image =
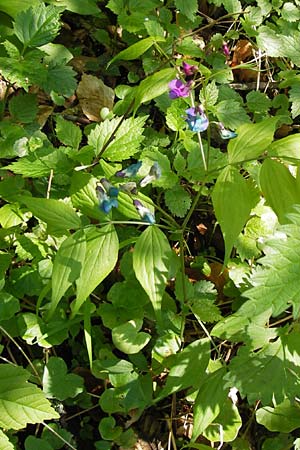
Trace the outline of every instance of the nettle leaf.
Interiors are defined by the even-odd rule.
[[[264,298],[264,305],[273,307],[273,315],[278,315],[288,307],[292,303],[294,310],[294,315],[297,316],[300,308],[300,304],[298,282],[300,271],[300,255],[299,238],[300,226],[299,222],[300,218],[299,209],[298,205],[296,211],[291,217],[292,224],[279,227],[279,230],[286,234],[288,238],[282,239],[272,239],[267,241],[267,245],[264,251],[266,255],[260,259],[261,267],[257,267],[250,280],[253,287],[242,294],[252,300],[257,306]]]
[[[173,214],[179,217],[184,217],[191,205],[191,198],[189,194],[183,187],[177,185],[170,189],[165,192],[165,201],[166,205],[171,212]]]
[[[14,450],[15,448],[15,446],[10,442],[8,437],[4,434],[2,430],[0,430],[0,448],[3,450]]]
[[[70,146],[77,150],[81,141],[82,137],[82,133],[79,127],[73,123],[64,119],[60,116],[56,116],[56,134],[58,138],[61,142],[67,146]]]
[[[217,219],[220,225],[223,235],[225,243],[225,248],[224,265],[226,265],[235,242],[239,234],[243,228],[250,215],[251,209],[259,202],[259,195],[256,188],[240,174],[239,170],[232,166],[227,166],[219,175],[212,193],[212,199]]]
[[[268,407],[259,408],[256,413],[256,419],[258,423],[262,425],[270,431],[276,431],[284,433],[289,433],[294,430],[300,427],[300,410],[298,406],[286,398],[283,402],[273,408],[266,406]]]
[[[147,118],[148,117],[143,117],[124,119],[117,130],[117,127],[122,119],[117,118],[110,120],[106,120],[100,124],[97,125],[91,132],[88,137],[88,144],[94,148],[96,156],[100,154],[107,141],[114,135],[114,138],[104,151],[103,156],[109,160],[114,161],[121,161],[129,158],[138,152],[140,144],[144,139],[143,132],[144,131],[143,127]]]
[[[218,99],[219,94],[219,90],[217,86],[215,81],[213,79],[213,81],[209,83],[201,89],[199,97],[200,101],[204,106],[205,108],[209,108],[215,105]]]
[[[75,397],[84,390],[84,382],[83,378],[75,374],[67,374],[67,366],[62,358],[58,357],[50,357],[44,369],[43,376],[43,391],[47,398],[55,398],[62,401],[68,398],[73,398]]]
[[[36,424],[47,420],[59,418],[59,414],[53,409],[41,390],[37,386],[32,384],[27,381],[30,377],[30,373],[20,367],[8,364],[0,364],[0,424],[1,428],[18,430],[26,427],[27,424],[32,423]]]
[[[235,129],[243,124],[250,122],[250,119],[242,105],[238,102],[234,100],[223,100],[216,105],[215,109],[215,113],[219,121],[223,123],[224,126],[233,129]]]
[[[32,94],[22,94],[15,96],[10,100],[9,105],[9,109],[10,113],[15,121],[18,121],[24,123],[29,123],[33,122],[36,117],[38,110],[37,103],[37,99],[36,95]]]
[[[77,290],[77,294],[72,306],[72,315],[75,316],[84,302],[93,291],[106,277],[115,267],[118,257],[119,244],[117,234],[113,225],[108,224],[98,229],[96,227],[92,227],[85,230],[86,246],[86,251],[84,260],[82,261],[82,267],[80,275],[76,282]]]
[[[288,168],[282,163],[278,161],[270,159],[266,159],[263,163],[260,170],[259,178],[261,189],[266,200],[276,214],[280,223],[282,224],[291,222],[287,215],[288,213],[292,211],[293,205],[299,203],[300,199],[300,194],[296,179],[290,172]]]
[[[38,47],[52,41],[57,35],[60,29],[60,9],[51,5],[46,7],[42,2],[40,5],[33,7],[21,12],[15,17],[14,28],[15,33],[18,38],[24,45],[24,47]]]
[[[245,160],[255,159],[263,153],[268,147],[271,144],[275,130],[277,119],[273,117],[262,121],[256,124],[245,124],[240,126],[237,131],[238,136],[229,142],[228,147],[228,157],[230,164],[241,162]]]
[[[176,77],[176,70],[173,68],[168,68],[157,72],[149,76],[143,80],[137,88],[135,92],[134,111],[136,111],[141,104],[149,101],[163,94],[168,91],[169,87],[168,86],[169,82]]]
[[[142,319],[134,319],[115,327],[112,331],[112,339],[114,344],[116,348],[123,352],[127,354],[133,354],[137,353],[145,347],[150,340],[151,336],[144,332],[139,331],[141,328],[143,323]]]
[[[78,278],[81,272],[86,250],[86,242],[83,230],[79,230],[67,238],[61,245],[56,254],[54,261],[52,275],[52,295],[51,304],[49,312],[49,316],[51,316],[55,310],[59,302],[68,289]]]
[[[172,357],[172,366],[167,378],[166,384],[155,400],[157,402],[166,397],[174,393],[192,386],[197,388],[201,380],[201,379],[204,374],[208,364],[210,355],[210,343],[208,338],[204,338],[195,341],[190,344],[182,351]]]
[[[289,335],[280,337],[274,342],[266,343],[261,350],[254,352],[245,347],[240,348],[236,357],[232,359],[229,365],[229,373],[224,377],[228,382],[228,387],[235,386],[240,392],[242,397],[247,396],[249,403],[252,404],[260,400],[264,406],[274,402],[278,403],[282,402],[285,398],[292,400],[298,395],[300,384],[300,353],[299,332],[294,332]]]
[[[252,91],[247,94],[246,98],[248,107],[251,112],[262,113],[266,113],[269,109],[271,107],[272,103],[271,99],[265,94],[261,92],[257,91]]]
[[[171,254],[170,246],[168,240],[162,231],[157,227],[153,226],[149,226],[139,237],[136,243],[133,254],[133,265],[134,271],[138,280],[148,295],[152,304],[158,321],[161,322],[161,309],[162,299],[166,286]]]
[[[47,223],[49,233],[62,235],[67,233],[67,230],[72,229],[76,230],[81,227],[81,220],[74,210],[68,205],[56,199],[34,198],[22,196],[21,200],[33,214],[35,216]]]
[[[177,9],[189,19],[189,20],[194,21],[196,17],[196,13],[198,12],[198,4],[197,0],[189,0],[189,2],[188,2],[184,0],[175,0],[175,5]]]

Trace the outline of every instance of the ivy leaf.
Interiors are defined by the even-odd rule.
[[[57,419],[60,417],[51,406],[41,390],[37,386],[32,384],[27,381],[31,374],[20,367],[7,364],[0,364],[0,424],[1,428],[18,430],[26,427],[27,424],[32,423],[36,424],[51,419]]]
[[[220,174],[217,179],[212,195],[213,204],[215,209],[216,216],[222,231],[225,243],[224,267],[226,265],[235,242],[239,234],[242,230],[249,217],[251,210],[259,200],[259,196],[256,188],[247,181],[243,177],[235,167],[231,166],[227,166]]]
[[[50,357],[44,369],[43,376],[43,391],[47,398],[55,398],[62,401],[68,398],[72,398],[76,397],[79,393],[83,392],[84,388],[83,378],[75,374],[67,374],[67,367],[63,359],[59,357]]]
[[[210,345],[208,337],[194,341],[190,344],[182,351],[172,357],[172,366],[168,376],[166,384],[155,401],[156,402],[174,393],[191,386],[196,387],[204,374],[209,361],[210,351]]]
[[[165,192],[165,202],[171,213],[179,217],[184,217],[190,207],[191,203],[191,198],[189,194],[183,187],[177,185],[170,189]]]
[[[264,406],[274,401],[278,404],[286,398],[293,400],[298,394],[300,386],[300,351],[299,334],[295,332],[287,336],[280,337],[274,342],[265,344],[263,348],[256,352],[251,351],[246,347],[242,347],[238,352],[237,356],[233,358],[229,366],[229,373],[223,378],[228,380],[228,386],[235,386],[240,392],[242,396],[247,396],[249,403],[252,404],[260,400]]]
[[[148,295],[153,306],[157,320],[161,322],[161,306],[163,294],[165,290],[169,268],[169,264],[171,256],[171,250],[168,240],[162,231],[157,227],[153,226],[149,226],[140,236],[137,241],[134,249],[133,258],[133,267],[138,280]]]
[[[216,105],[215,113],[219,121],[223,123],[224,126],[228,128],[235,129],[243,124],[250,122],[250,119],[245,110],[240,103],[234,100],[223,100]]]
[[[137,353],[145,347],[150,340],[151,336],[144,332],[139,331],[142,326],[142,319],[134,319],[115,327],[112,331],[112,338],[113,342],[117,349],[127,354],[133,354]]]
[[[30,47],[39,47],[52,41],[57,35],[60,29],[60,22],[59,17],[60,9],[51,5],[46,7],[43,2],[38,6],[32,7],[19,13],[15,18],[14,29],[15,33],[19,40],[23,43],[25,48]]]

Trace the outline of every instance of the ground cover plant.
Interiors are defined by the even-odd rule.
[[[279,450],[300,448],[300,368],[299,290],[300,282],[300,145],[299,130],[300,2],[275,0],[240,1],[154,0],[97,0],[0,1],[0,159],[0,246],[0,449],[50,450],[59,449],[186,449]]]

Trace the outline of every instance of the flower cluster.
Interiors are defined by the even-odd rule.
[[[102,178],[96,188],[99,201],[99,209],[107,215],[114,207],[118,208],[118,198],[119,190],[129,195],[135,195],[138,193],[137,188],[137,183],[134,181],[130,181],[118,185],[118,187],[111,184],[106,178]],[[161,177],[161,169],[158,163],[154,162],[146,176],[140,180],[139,185],[140,187],[144,187]],[[138,200],[134,199],[133,203],[142,220],[151,225],[155,223],[155,218],[152,212],[147,208]],[[136,163],[131,165],[126,168],[116,172],[115,176],[119,178],[131,178],[137,176],[142,164],[141,160]]]

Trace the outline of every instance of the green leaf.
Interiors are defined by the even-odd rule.
[[[251,112],[262,113],[266,113],[269,109],[270,108],[272,103],[270,98],[265,94],[261,92],[257,91],[252,91],[248,93],[246,97],[247,101],[247,105],[249,109]]]
[[[141,104],[149,101],[159,96],[168,91],[169,87],[168,86],[169,82],[176,77],[176,70],[172,68],[167,68],[155,73],[155,74],[149,76],[141,82],[137,89],[135,93],[134,110],[135,112]]]
[[[214,189],[212,193],[212,198],[216,216],[222,231],[225,244],[225,248],[224,265],[226,265],[235,242],[239,234],[243,228],[250,215],[251,209],[255,206],[259,199],[257,191],[252,184],[251,184],[239,173],[238,169],[228,165],[220,174],[217,179]]]
[[[242,397],[247,396],[249,403],[253,404],[258,401],[261,401],[263,406],[274,401],[278,403],[283,401],[285,397],[293,400],[298,395],[300,384],[300,369],[300,357],[299,335],[296,331],[287,336],[283,336],[279,338],[274,342],[268,343],[258,352],[249,351],[248,347],[240,347],[238,354],[229,365],[229,373],[224,377],[228,381],[228,385],[236,387],[240,392]]]
[[[242,105],[238,102],[234,100],[223,100],[216,105],[216,109],[215,113],[219,121],[223,123],[224,126],[233,129],[235,129],[250,121],[250,119]],[[239,136],[239,129],[238,131],[237,131]],[[245,127],[248,125],[244,125]]]
[[[300,203],[300,193],[295,179],[285,165],[278,161],[270,159],[266,159],[263,163],[260,170],[259,178],[261,189],[266,200],[276,214],[280,223],[282,224],[291,222],[287,215],[292,209],[293,205]]]
[[[77,151],[82,138],[82,133],[79,127],[74,124],[71,122],[64,119],[60,116],[57,116],[56,121],[56,133],[59,140],[64,144],[73,147]]]
[[[20,310],[20,306],[19,301],[16,297],[12,296],[11,294],[1,290],[0,295],[0,320],[7,320],[11,318]]]
[[[170,189],[165,192],[165,201],[166,205],[173,215],[180,217],[184,217],[191,205],[191,198],[189,194],[183,187],[177,185]]]
[[[268,151],[269,156],[279,157],[285,159],[291,159],[300,160],[300,136],[297,134],[293,134],[283,138],[275,141],[269,146]]]
[[[190,20],[193,22],[196,18],[196,14],[198,10],[198,1],[196,0],[189,0],[188,2],[185,0],[175,0],[175,4],[176,8]]]
[[[151,336],[144,332],[139,331],[142,326],[142,319],[133,319],[112,329],[112,339],[114,344],[116,348],[124,353],[129,354],[133,354],[137,353],[145,347],[150,340]]]
[[[242,12],[243,9],[239,0],[223,0],[222,3],[227,11],[230,13],[235,13]]]
[[[35,424],[40,423],[46,420],[57,419],[60,417],[51,406],[44,396],[43,392],[36,386],[27,381],[31,374],[20,367],[7,364],[0,364],[0,424],[1,428],[18,430],[26,427],[27,424],[31,423]]]
[[[22,11],[34,6],[35,7],[39,5],[40,1],[41,0],[10,0],[8,3],[7,0],[0,0],[0,11],[2,11],[11,16],[14,17]]]
[[[34,198],[22,196],[20,200],[21,200],[33,214],[35,216],[47,223],[49,233],[62,235],[67,234],[67,230],[72,229],[76,230],[81,227],[81,220],[74,210],[68,205],[59,200],[40,198]]]
[[[33,122],[36,117],[38,111],[36,95],[32,94],[20,94],[12,98],[9,103],[9,110],[14,120],[20,122],[25,123],[29,123]]]
[[[185,102],[182,98],[178,98],[178,99],[173,100],[170,107],[168,107],[166,117],[166,122],[168,127],[173,131],[179,131],[184,129],[186,124],[186,123],[183,116],[184,116],[184,111],[187,107],[186,103]]]
[[[83,378],[73,373],[69,374],[67,372],[67,366],[62,358],[58,357],[50,357],[44,369],[43,376],[43,391],[47,398],[55,398],[62,401],[68,398],[73,398],[75,397],[84,390],[84,382]]]
[[[283,19],[288,21],[289,22],[295,22],[299,20],[300,18],[300,12],[298,7],[291,2],[284,2],[284,4],[281,10],[281,14]]]
[[[76,72],[69,66],[62,64],[51,62],[47,68],[46,79],[39,83],[49,95],[53,91],[58,94],[62,95],[66,97],[73,95],[77,85],[76,76]]]
[[[256,415],[256,419],[259,424],[262,425],[270,431],[276,431],[284,433],[289,433],[294,430],[300,427],[300,410],[298,404],[293,404],[290,400],[286,399],[283,402],[275,406],[274,408],[270,407],[264,407],[257,410]]]
[[[43,2],[40,5],[30,8],[25,11],[21,11],[15,18],[14,29],[15,33],[19,40],[23,43],[25,48],[30,47],[38,47],[52,41],[57,35],[60,29],[59,9],[53,6],[45,6]]]
[[[25,441],[25,450],[53,450],[53,447],[46,441],[40,438],[38,438],[34,436],[28,436]]]
[[[147,37],[149,38],[142,39],[128,47],[124,50],[119,53],[109,62],[108,66],[118,60],[132,60],[136,59],[148,50],[155,42],[154,38],[152,37]],[[163,38],[158,38],[158,41],[162,41],[166,40],[162,37]]]
[[[227,397],[227,388],[225,390],[223,378],[227,370],[223,367],[218,370],[209,374],[201,385],[195,402],[193,411],[194,415],[194,423],[192,440],[196,440],[214,420],[219,414]]]
[[[165,290],[169,268],[169,263],[171,256],[171,250],[168,240],[162,231],[157,227],[153,226],[149,226],[140,236],[137,241],[134,249],[133,258],[133,265],[134,271],[138,280],[148,295],[153,306],[157,320],[161,322],[161,306],[163,294]]]
[[[290,89],[289,92],[289,98],[292,104],[292,110],[291,108],[292,113],[292,117],[293,119],[300,115],[300,86],[297,84],[293,84]]]
[[[2,430],[0,430],[0,448],[3,450],[14,450],[15,448],[15,446],[9,441],[8,437],[4,434]]]
[[[55,7],[63,7],[69,11],[82,15],[93,15],[96,17],[100,15],[100,11],[98,7],[97,6],[97,0],[80,0],[80,2],[77,1],[79,0],[53,0],[49,1],[46,3],[51,3],[55,5],[57,6]]]
[[[274,30],[267,26],[260,26],[258,30],[257,40],[257,44],[259,48],[260,48],[266,52],[268,56],[275,57],[282,57],[286,56],[285,53],[283,44],[283,35],[277,34]]]
[[[141,117],[135,118],[131,117],[131,118],[123,120],[115,133],[115,131],[120,122],[120,118],[105,121],[95,127],[88,136],[88,144],[94,148],[96,156],[100,154],[104,146],[111,137],[114,136],[114,138],[104,151],[103,156],[109,160],[114,161],[121,161],[129,158],[138,152],[140,144],[144,138],[142,134],[144,130],[143,127],[147,118],[148,117]]]
[[[52,275],[52,295],[49,316],[51,316],[55,310],[59,302],[68,289],[78,278],[81,272],[86,250],[86,242],[83,230],[79,230],[67,238],[61,245],[56,254],[54,261]]]
[[[100,422],[99,427],[99,431],[100,433],[102,438],[106,440],[110,440],[114,441],[116,439],[121,435],[123,430],[120,426],[116,426],[116,422],[114,418],[112,417],[104,417]]]
[[[218,98],[219,94],[219,90],[217,86],[215,81],[212,81],[205,86],[201,89],[199,97],[200,101],[204,104],[205,109],[209,108],[217,103]]]
[[[230,442],[235,440],[242,425],[242,420],[239,413],[238,408],[232,403],[230,399],[226,399],[221,410],[219,415],[215,419],[214,423],[212,424],[205,430],[203,434],[209,441],[214,442],[219,442],[222,435],[222,440],[225,442]]]
[[[172,357],[172,366],[167,378],[166,384],[155,400],[157,402],[166,397],[174,393],[192,386],[197,388],[199,382],[204,374],[208,364],[210,355],[210,343],[208,338],[204,338],[195,341],[190,344],[182,351]]]
[[[99,220],[100,217],[105,216],[99,209],[99,202],[97,197],[96,192],[97,179],[90,174],[82,172],[74,172],[72,178],[70,192],[72,203],[74,207],[78,209],[84,214],[88,216]]]
[[[272,142],[277,120],[276,118],[269,118],[256,124],[245,124],[240,126],[237,130],[238,137],[229,142],[228,147],[228,159],[231,164],[241,162],[245,160],[255,159],[265,151]]]
[[[93,291],[106,277],[114,268],[117,262],[119,245],[118,244],[118,238],[115,229],[113,225],[105,225],[99,229],[92,227],[85,230],[86,240],[86,252],[84,261],[82,261],[82,267],[80,275],[76,282],[77,292],[76,298],[72,306],[72,313],[73,317],[77,313],[84,302]]]

